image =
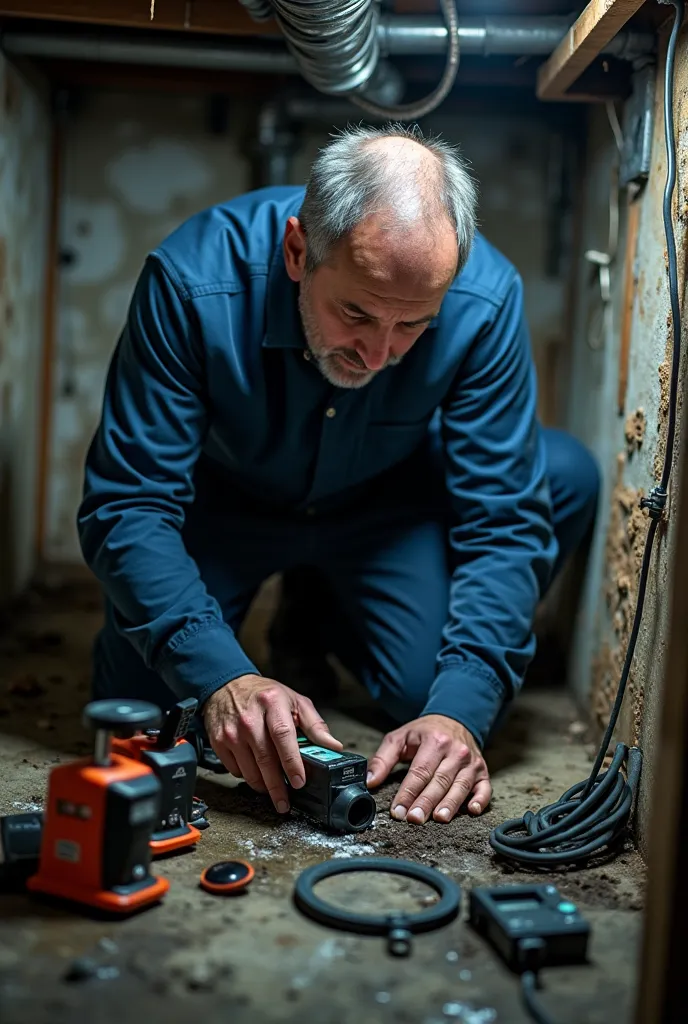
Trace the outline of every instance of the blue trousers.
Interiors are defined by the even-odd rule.
[[[324,574],[346,621],[350,657],[345,659],[377,702],[397,722],[411,721],[421,712],[434,679],[436,659],[448,613],[449,584],[446,503],[441,474],[433,459],[423,460],[425,478],[409,482],[406,469],[386,480],[384,491],[372,492],[363,503],[321,516],[277,516],[269,510],[238,506],[234,499],[225,501],[215,486],[199,484],[198,495],[187,516],[184,532],[186,548],[195,560],[209,593],[217,600],[228,625],[237,631],[261,583],[273,573],[304,565],[316,567]],[[546,429],[545,436],[555,532],[560,547],[555,574],[587,533],[595,515],[599,484],[598,468],[585,447],[563,431]],[[153,701],[166,710],[176,698],[156,673],[146,667],[136,651],[114,626],[111,608],[106,601],[106,623],[96,641],[93,685],[94,697],[136,697]]]

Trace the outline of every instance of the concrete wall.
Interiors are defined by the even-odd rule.
[[[67,120],[64,159],[64,191],[61,214],[61,246],[66,259],[60,276],[57,361],[55,368],[45,558],[60,562],[81,561],[74,520],[81,495],[84,456],[99,417],[104,380],[110,356],[123,324],[133,287],[146,254],[190,214],[249,188],[249,164],[243,149],[243,128],[239,122],[230,123],[226,132],[214,134],[209,128],[207,103],[199,97],[124,94],[92,91],[79,97]]]
[[[0,601],[25,587],[35,567],[35,539],[37,500],[37,465],[40,412],[40,364],[44,325],[44,283],[48,211],[50,121],[47,100],[41,87],[0,56]]]
[[[624,660],[634,612],[639,572],[648,521],[637,503],[660,479],[667,416],[671,328],[662,211],[666,166],[663,131],[663,68],[660,64],[656,96],[652,172],[642,197],[634,267],[633,306],[628,387],[624,412],[620,416],[617,405],[623,294],[623,269],[628,220],[626,195],[620,195],[621,229],[618,255],[614,264],[611,317],[604,323],[596,277],[580,255],[569,424],[595,451],[605,477],[600,512],[573,652],[571,682],[581,703],[592,703],[592,712],[600,728],[606,722]],[[641,839],[646,834],[651,787],[660,755],[655,742],[668,621],[667,584],[673,556],[677,485],[676,480],[670,495],[668,524],[660,529],[650,578],[644,620],[618,733],[626,742],[640,743],[646,755],[639,812]],[[615,145],[602,107],[591,112],[582,250],[607,248],[610,170],[615,158]],[[678,160],[677,238],[680,287],[683,300],[686,241],[687,181],[686,176],[688,51],[684,34],[678,58],[675,95]]]
[[[92,92],[72,111],[67,128],[62,243],[69,260],[61,275],[58,355],[55,382],[46,556],[55,561],[78,561],[80,557],[74,522],[81,491],[83,459],[98,418],[103,380],[135,280],[146,252],[192,212],[251,187],[249,122],[237,123],[231,110],[226,134],[209,133],[207,101],[202,98]],[[533,115],[517,117],[494,113],[487,132],[484,117],[473,115],[457,119],[438,119],[429,127],[462,144],[480,182],[482,229],[517,265],[523,274],[534,349],[542,377],[541,412],[550,423],[557,418],[556,358],[565,339],[564,311],[567,252],[564,231],[559,268],[550,269],[552,202],[557,202],[555,171],[562,158],[561,130],[552,131],[543,118]],[[290,172],[293,183],[305,181],[310,162],[333,128],[329,125],[304,126]]]

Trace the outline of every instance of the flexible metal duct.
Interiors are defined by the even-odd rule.
[[[256,20],[264,20],[274,15],[284,35],[288,48],[295,58],[305,79],[321,92],[334,95],[348,93],[365,86],[375,71],[380,55],[377,32],[380,8],[377,0],[240,0]]]
[[[265,20],[273,13],[305,79],[321,92],[332,95],[348,94],[355,104],[371,114],[410,119],[421,117],[437,107],[450,91],[455,81],[459,63],[458,19],[455,0],[440,0],[446,27],[446,65],[441,79],[436,89],[420,103],[400,106],[396,103],[403,93],[403,84],[394,68],[380,60],[379,31],[380,0],[240,0],[256,20]]]

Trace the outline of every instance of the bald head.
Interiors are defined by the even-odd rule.
[[[381,283],[396,283],[398,292],[407,294],[423,286],[432,291],[447,288],[456,272],[459,261],[458,241],[454,227],[441,201],[443,179],[441,162],[435,153],[411,138],[391,136],[372,140],[363,145],[367,159],[375,163],[380,182],[386,182],[378,201],[349,232],[332,247],[327,259],[347,257],[356,269]]]
[[[313,165],[299,219],[307,239],[309,270],[327,260],[335,247],[366,220],[376,219],[377,229],[409,244],[409,232],[413,232],[414,243],[430,253],[434,242],[451,231],[454,237],[455,273],[462,268],[469,254],[475,231],[476,189],[465,164],[455,149],[441,140],[424,138],[418,129],[389,124],[382,128],[349,128],[323,149]]]
[[[443,183],[443,167],[436,154],[413,139],[390,136],[369,141],[362,146],[362,153],[370,163],[379,181],[380,194],[375,209],[369,209],[368,215],[374,213],[406,225],[416,222],[431,231],[435,220],[450,222],[441,200]],[[382,206],[385,196],[389,204],[386,210]]]

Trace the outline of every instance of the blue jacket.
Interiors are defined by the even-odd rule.
[[[300,356],[305,345],[297,304],[297,288],[286,275],[280,244],[286,219],[299,211],[304,189],[281,186],[251,193],[194,215],[149,255],[142,270],[108,374],[101,421],[88,454],[78,526],[84,556],[113,603],[121,627],[143,659],[181,697],[193,695],[203,701],[223,683],[253,669],[186,551],[181,536],[186,507],[194,500],[193,470],[201,454],[223,468],[232,486],[288,510],[333,503],[408,456],[424,441],[432,416],[438,408],[452,518],[449,536],[453,574],[446,630],[426,713],[441,705],[484,741],[505,699],[518,688],[534,649],[531,620],[556,558],[542,436],[536,420],[536,382],[524,312],[521,281],[513,266],[478,234],[467,265],[449,289],[438,316],[399,366],[383,372],[362,390],[337,390],[338,417],[324,422],[322,413],[334,389]]]

